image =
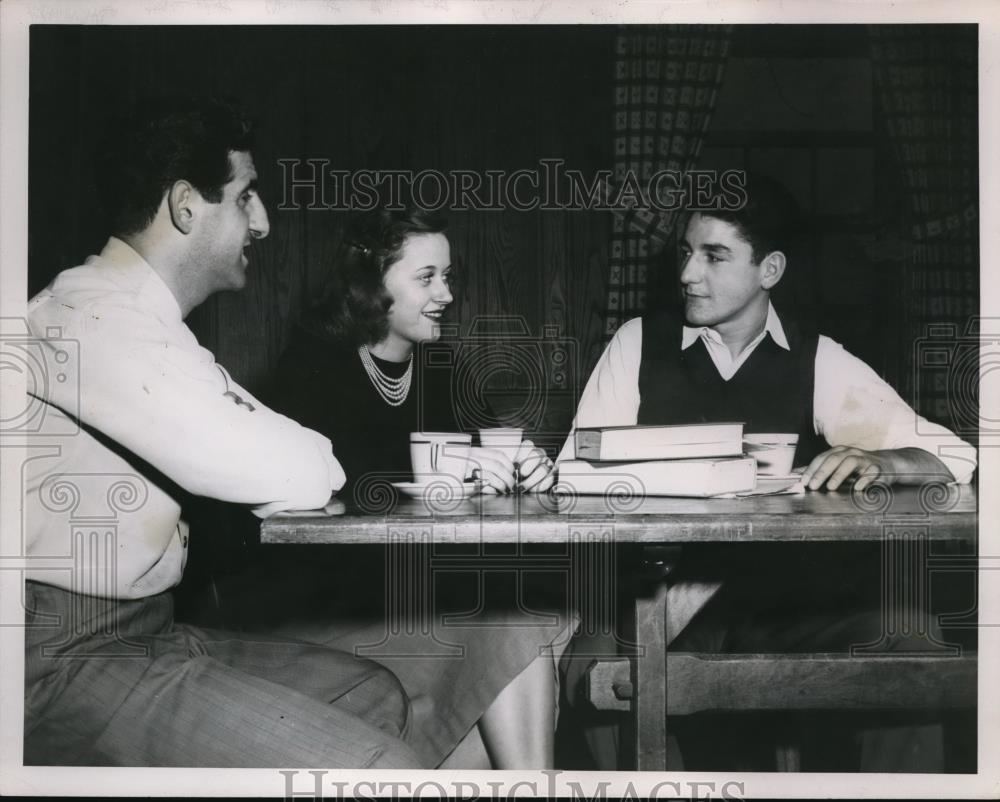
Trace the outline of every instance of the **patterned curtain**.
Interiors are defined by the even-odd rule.
[[[692,25],[641,26],[622,26],[616,40],[615,129],[615,182],[620,191],[634,182],[641,194],[656,173],[663,170],[682,172],[694,167],[710,120],[725,67],[731,38],[730,26]],[[661,211],[640,202],[632,209],[614,214],[604,335],[609,339],[623,322],[644,312],[647,286],[647,260],[653,239],[661,244],[670,240],[680,210]]]
[[[899,287],[904,308],[900,345],[913,361],[901,378],[901,393],[924,415],[942,422],[964,436],[975,437],[978,408],[978,359],[963,352],[977,350],[975,342],[979,292],[978,197],[978,136],[977,29],[975,25],[870,25],[869,38],[876,91],[909,208]]]

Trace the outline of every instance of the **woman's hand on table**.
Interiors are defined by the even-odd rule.
[[[516,485],[516,489],[522,492],[544,492],[550,488],[555,480],[554,463],[541,448],[535,447],[531,440],[523,440],[515,460],[518,466],[519,480]]]
[[[524,439],[515,454],[496,448],[473,447],[470,452],[470,463],[474,469],[474,473],[483,483],[482,492],[489,494],[505,494],[513,491],[524,492],[543,492],[553,485],[555,479],[553,463],[542,449],[535,447],[532,441]]]
[[[482,492],[486,494],[505,494],[510,492],[516,484],[516,473],[514,462],[509,455],[498,449],[481,447],[471,447],[469,462],[473,469],[472,475],[478,478],[482,483]]]

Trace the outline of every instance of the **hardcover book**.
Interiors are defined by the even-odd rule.
[[[705,497],[752,492],[755,488],[756,476],[756,462],[752,457],[740,458],[665,460],[630,462],[608,462],[594,463],[581,460],[567,460],[560,463],[557,488],[582,495],[626,494],[633,495]]]
[[[623,426],[580,428],[575,431],[575,457],[579,460],[620,462],[625,461],[681,459],[740,456],[743,452],[743,423],[707,423],[701,424],[655,426]]]

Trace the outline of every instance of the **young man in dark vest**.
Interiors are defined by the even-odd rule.
[[[788,268],[787,249],[801,227],[796,203],[786,188],[764,176],[748,176],[745,203],[736,210],[693,211],[688,220],[682,240],[683,260],[679,277],[683,300],[683,315],[657,310],[621,326],[593,371],[578,406],[574,427],[744,421],[746,433],[798,433],[794,465],[805,466],[803,478],[810,491],[843,489],[850,478],[858,491],[873,483],[969,482],[976,465],[976,451],[945,428],[925,421],[875,372],[828,337],[800,330],[791,320],[778,317],[769,296]],[[837,651],[878,637],[879,609],[849,601],[856,591],[877,593],[879,581],[841,562],[842,573],[828,563],[833,554],[782,549],[749,570],[726,572],[723,590],[681,637],[698,651]],[[901,760],[884,760],[885,748],[871,739],[861,765],[865,770],[935,770],[927,749]],[[571,700],[582,662],[574,661],[566,679]],[[559,459],[574,457],[572,430]]]

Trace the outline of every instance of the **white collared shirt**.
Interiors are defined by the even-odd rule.
[[[818,341],[815,365],[813,412],[814,430],[832,446],[851,446],[870,451],[917,447],[937,456],[950,471],[958,483],[968,483],[977,464],[976,450],[944,427],[930,422],[918,414],[882,379],[867,365],[830,338],[821,335]],[[556,461],[574,458],[574,432],[577,427],[636,425],[640,406],[639,371],[642,353],[642,318],[633,318],[617,331],[596,365],[581,396],[572,429]],[[722,378],[729,380],[764,338],[770,335],[780,347],[790,348],[774,308],[770,304],[764,331],[734,359],[715,331],[683,327],[681,346],[685,350],[701,337]]]
[[[693,328],[685,325],[682,329],[681,349],[686,350],[701,338],[721,377],[726,381],[730,380],[768,334],[783,350],[790,351],[786,335],[773,306],[769,303],[764,329],[734,358],[718,332],[708,327]]]
[[[184,323],[178,303],[158,274],[127,244],[112,237],[100,255],[89,257],[84,265],[60,273],[52,284],[29,302],[29,325],[40,360],[49,367],[49,382],[36,382],[33,394],[41,414],[32,444],[40,449],[25,465],[26,548],[32,565],[27,577],[90,595],[136,598],[162,592],[180,581],[187,553],[187,525],[181,520],[180,491],[252,506],[261,517],[280,510],[321,508],[346,479],[327,438],[267,408],[230,378]]]

